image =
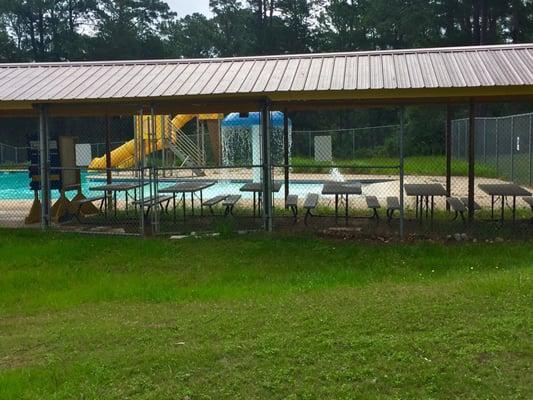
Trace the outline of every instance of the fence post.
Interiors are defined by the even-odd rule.
[[[311,158],[312,158],[312,148],[311,137],[311,133],[312,132],[308,131],[308,157]]]
[[[468,145],[468,221],[471,223],[474,219],[474,213],[475,177],[475,124],[476,108],[476,104],[473,99],[470,100],[469,115],[469,122]]]
[[[284,167],[284,175],[285,197],[286,202],[290,192],[289,183],[289,161],[290,163],[289,156],[289,124],[288,111],[286,108],[283,112],[283,137],[284,161],[283,159]]]
[[[451,180],[452,152],[452,111],[449,103],[446,107],[445,135],[446,167],[446,191],[447,197],[451,197]],[[447,201],[446,206],[447,211],[451,210]]]
[[[498,148],[500,145],[499,131],[500,129],[500,119],[496,117],[496,133],[494,136],[495,147],[496,157],[496,175],[500,175],[500,154],[498,150]]]
[[[514,117],[511,117],[511,181],[515,182],[514,181],[514,148],[515,144],[514,135]]]
[[[464,142],[464,159],[466,160],[468,159],[469,135],[470,135],[469,128],[470,130],[469,124],[469,120],[465,120],[465,128],[464,135],[465,133]]]
[[[400,236],[401,240],[404,240],[405,234],[404,219],[405,215],[404,206],[404,110],[403,106],[400,110],[400,132],[399,143],[400,163],[399,167],[400,179],[400,191],[399,195],[400,199]]]
[[[41,204],[41,227],[44,231],[49,227],[50,223],[50,169],[49,171],[50,163],[49,144],[48,111],[45,105],[40,105],[39,110],[39,141],[40,149],[39,153],[40,169]]]
[[[139,195],[141,203],[139,207],[140,223],[140,233],[143,238],[145,235],[144,204],[144,184],[145,186],[144,177],[145,152],[144,139],[144,123],[143,118],[144,110],[141,105],[139,115],[137,119],[138,123],[137,141],[136,146],[138,146],[138,150],[139,154],[138,159],[138,166],[136,167],[140,169],[140,191]]]
[[[355,129],[352,129],[352,160],[356,159],[355,158]]]
[[[486,163],[486,120],[484,117],[483,122],[483,161],[485,165]]]
[[[531,123],[532,122],[531,120],[532,114],[529,114],[529,186],[533,185],[533,143],[531,143],[533,140],[533,131]]]
[[[272,232],[272,186],[271,163],[270,140],[270,107],[268,99],[263,106],[261,115],[262,121],[261,125],[262,131],[262,148],[263,186],[263,205],[264,227],[267,232]]]

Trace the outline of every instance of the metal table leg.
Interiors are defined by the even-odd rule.
[[[200,208],[201,206],[200,211],[200,215],[203,216],[203,190],[200,190],[200,201],[201,203]]]
[[[516,219],[516,196],[513,196],[513,203],[512,214],[512,218],[513,224],[515,223]]]
[[[434,196],[431,196],[431,227],[433,227],[434,217]]]
[[[338,194],[336,194],[335,197],[335,222],[337,225],[338,221]]]
[[[125,210],[127,216],[128,214],[128,202],[129,192],[127,191],[125,191]]]
[[[505,200],[505,196],[501,196],[501,215],[500,224],[503,225],[504,223],[504,214]]]
[[[253,195],[253,216],[255,219],[256,215],[256,193],[254,190]]]
[[[346,194],[345,205],[345,220],[346,226],[348,223],[349,206],[348,203],[348,194]]]
[[[176,221],[176,194],[177,193],[173,192],[173,218],[174,224]]]
[[[183,205],[182,203],[183,211],[183,219],[185,222],[186,216],[186,197],[184,191],[182,194],[182,199]]]
[[[193,217],[195,215],[194,206],[194,192],[191,192],[191,211]]]

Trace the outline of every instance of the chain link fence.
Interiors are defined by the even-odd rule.
[[[490,117],[476,118],[476,135],[475,152],[476,164],[482,168],[488,168],[492,170],[494,175],[515,183],[533,186],[533,113],[498,117]],[[452,122],[452,128],[453,158],[460,160],[467,160],[468,154],[468,119],[457,119]]]
[[[52,119],[50,133],[51,170],[51,220],[55,228],[66,230],[143,235],[155,233],[184,235],[193,232],[219,232],[261,230],[264,226],[265,174],[271,174],[274,229],[287,231],[358,232],[379,236],[398,235],[400,227],[400,125],[392,125],[347,129],[319,130],[296,130],[290,120],[286,137],[283,115],[274,113],[271,118],[270,160],[267,164],[263,158],[264,143],[259,113],[228,115],[219,120],[204,120],[193,117],[143,116],[72,122],[73,126],[90,126],[91,138],[69,128],[71,122]],[[476,182],[476,200],[483,209],[476,214],[481,221],[490,207],[490,199],[477,188],[478,183],[501,182],[502,176],[526,184],[531,180],[531,115],[478,120]],[[6,168],[0,173],[0,224],[11,226],[39,225],[41,207],[39,143],[36,136],[28,132],[28,147],[23,147],[26,158],[21,164],[21,154],[14,162],[22,167],[18,170]],[[417,145],[406,148],[403,179],[406,184],[447,186],[446,163],[443,135],[427,134],[423,143],[417,142],[415,128],[406,125],[404,139]],[[467,164],[466,160],[467,120],[455,120],[453,124],[453,153],[450,195],[461,200],[468,195]],[[434,226],[422,218],[418,196],[405,192],[405,227],[407,233]],[[448,209],[445,194],[440,194],[431,203],[438,227],[454,230],[463,228]],[[519,200],[519,219],[530,218],[526,203]]]

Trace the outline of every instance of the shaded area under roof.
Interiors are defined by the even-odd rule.
[[[364,106],[430,102],[457,102],[475,98],[481,100],[531,100],[533,93],[533,44],[509,45],[320,54],[210,59],[63,63],[0,64],[0,113],[7,115],[26,115],[35,113],[35,105],[46,103],[59,114],[101,114],[105,112],[122,114],[135,113],[141,105],[152,105],[160,112],[183,112],[257,110],[265,99],[269,99],[274,107],[313,108],[320,106]]]

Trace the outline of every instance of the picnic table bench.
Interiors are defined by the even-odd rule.
[[[237,202],[241,199],[241,195],[229,195],[222,201],[222,205],[225,206],[225,211],[224,216],[231,215],[233,216],[233,210]]]
[[[379,220],[379,215],[377,210],[381,207],[377,197],[372,195],[365,197],[366,202],[369,209],[373,210],[373,214],[370,217],[370,219],[374,219]]]
[[[394,212],[401,209],[400,204],[399,198],[394,196],[390,196],[386,198],[387,210],[387,220],[389,224],[393,218],[394,214]]]
[[[449,197],[445,200],[451,208],[452,208],[455,213],[454,218],[451,220],[456,220],[458,217],[460,215],[463,222],[465,222],[465,218],[464,213],[466,211],[467,207],[462,199],[461,199],[454,197]]]
[[[96,197],[85,198],[77,200],[72,200],[71,203],[75,206],[76,210],[74,214],[74,217],[80,222],[81,211],[82,207],[86,204],[91,204],[100,201],[99,209],[101,213],[103,208],[103,207],[107,200],[107,196],[100,196]],[[107,215],[107,210],[106,213]]]
[[[298,210],[298,195],[288,195],[286,199],[285,206],[286,209],[290,209],[293,215],[293,219],[295,224],[297,222]]]
[[[307,225],[307,220],[309,216],[313,216],[312,211],[313,210],[317,207],[319,198],[319,195],[315,193],[311,193],[307,195],[303,206],[305,210],[306,208],[306,213],[304,219],[304,224]]]
[[[139,200],[134,201],[133,205],[138,205],[142,206],[146,208],[145,215],[146,216],[148,215],[151,208],[159,205],[163,211],[168,214],[168,207],[170,202],[173,198],[173,196],[167,195],[165,196],[157,195],[155,196],[149,197]],[[166,202],[165,206],[162,205]]]

